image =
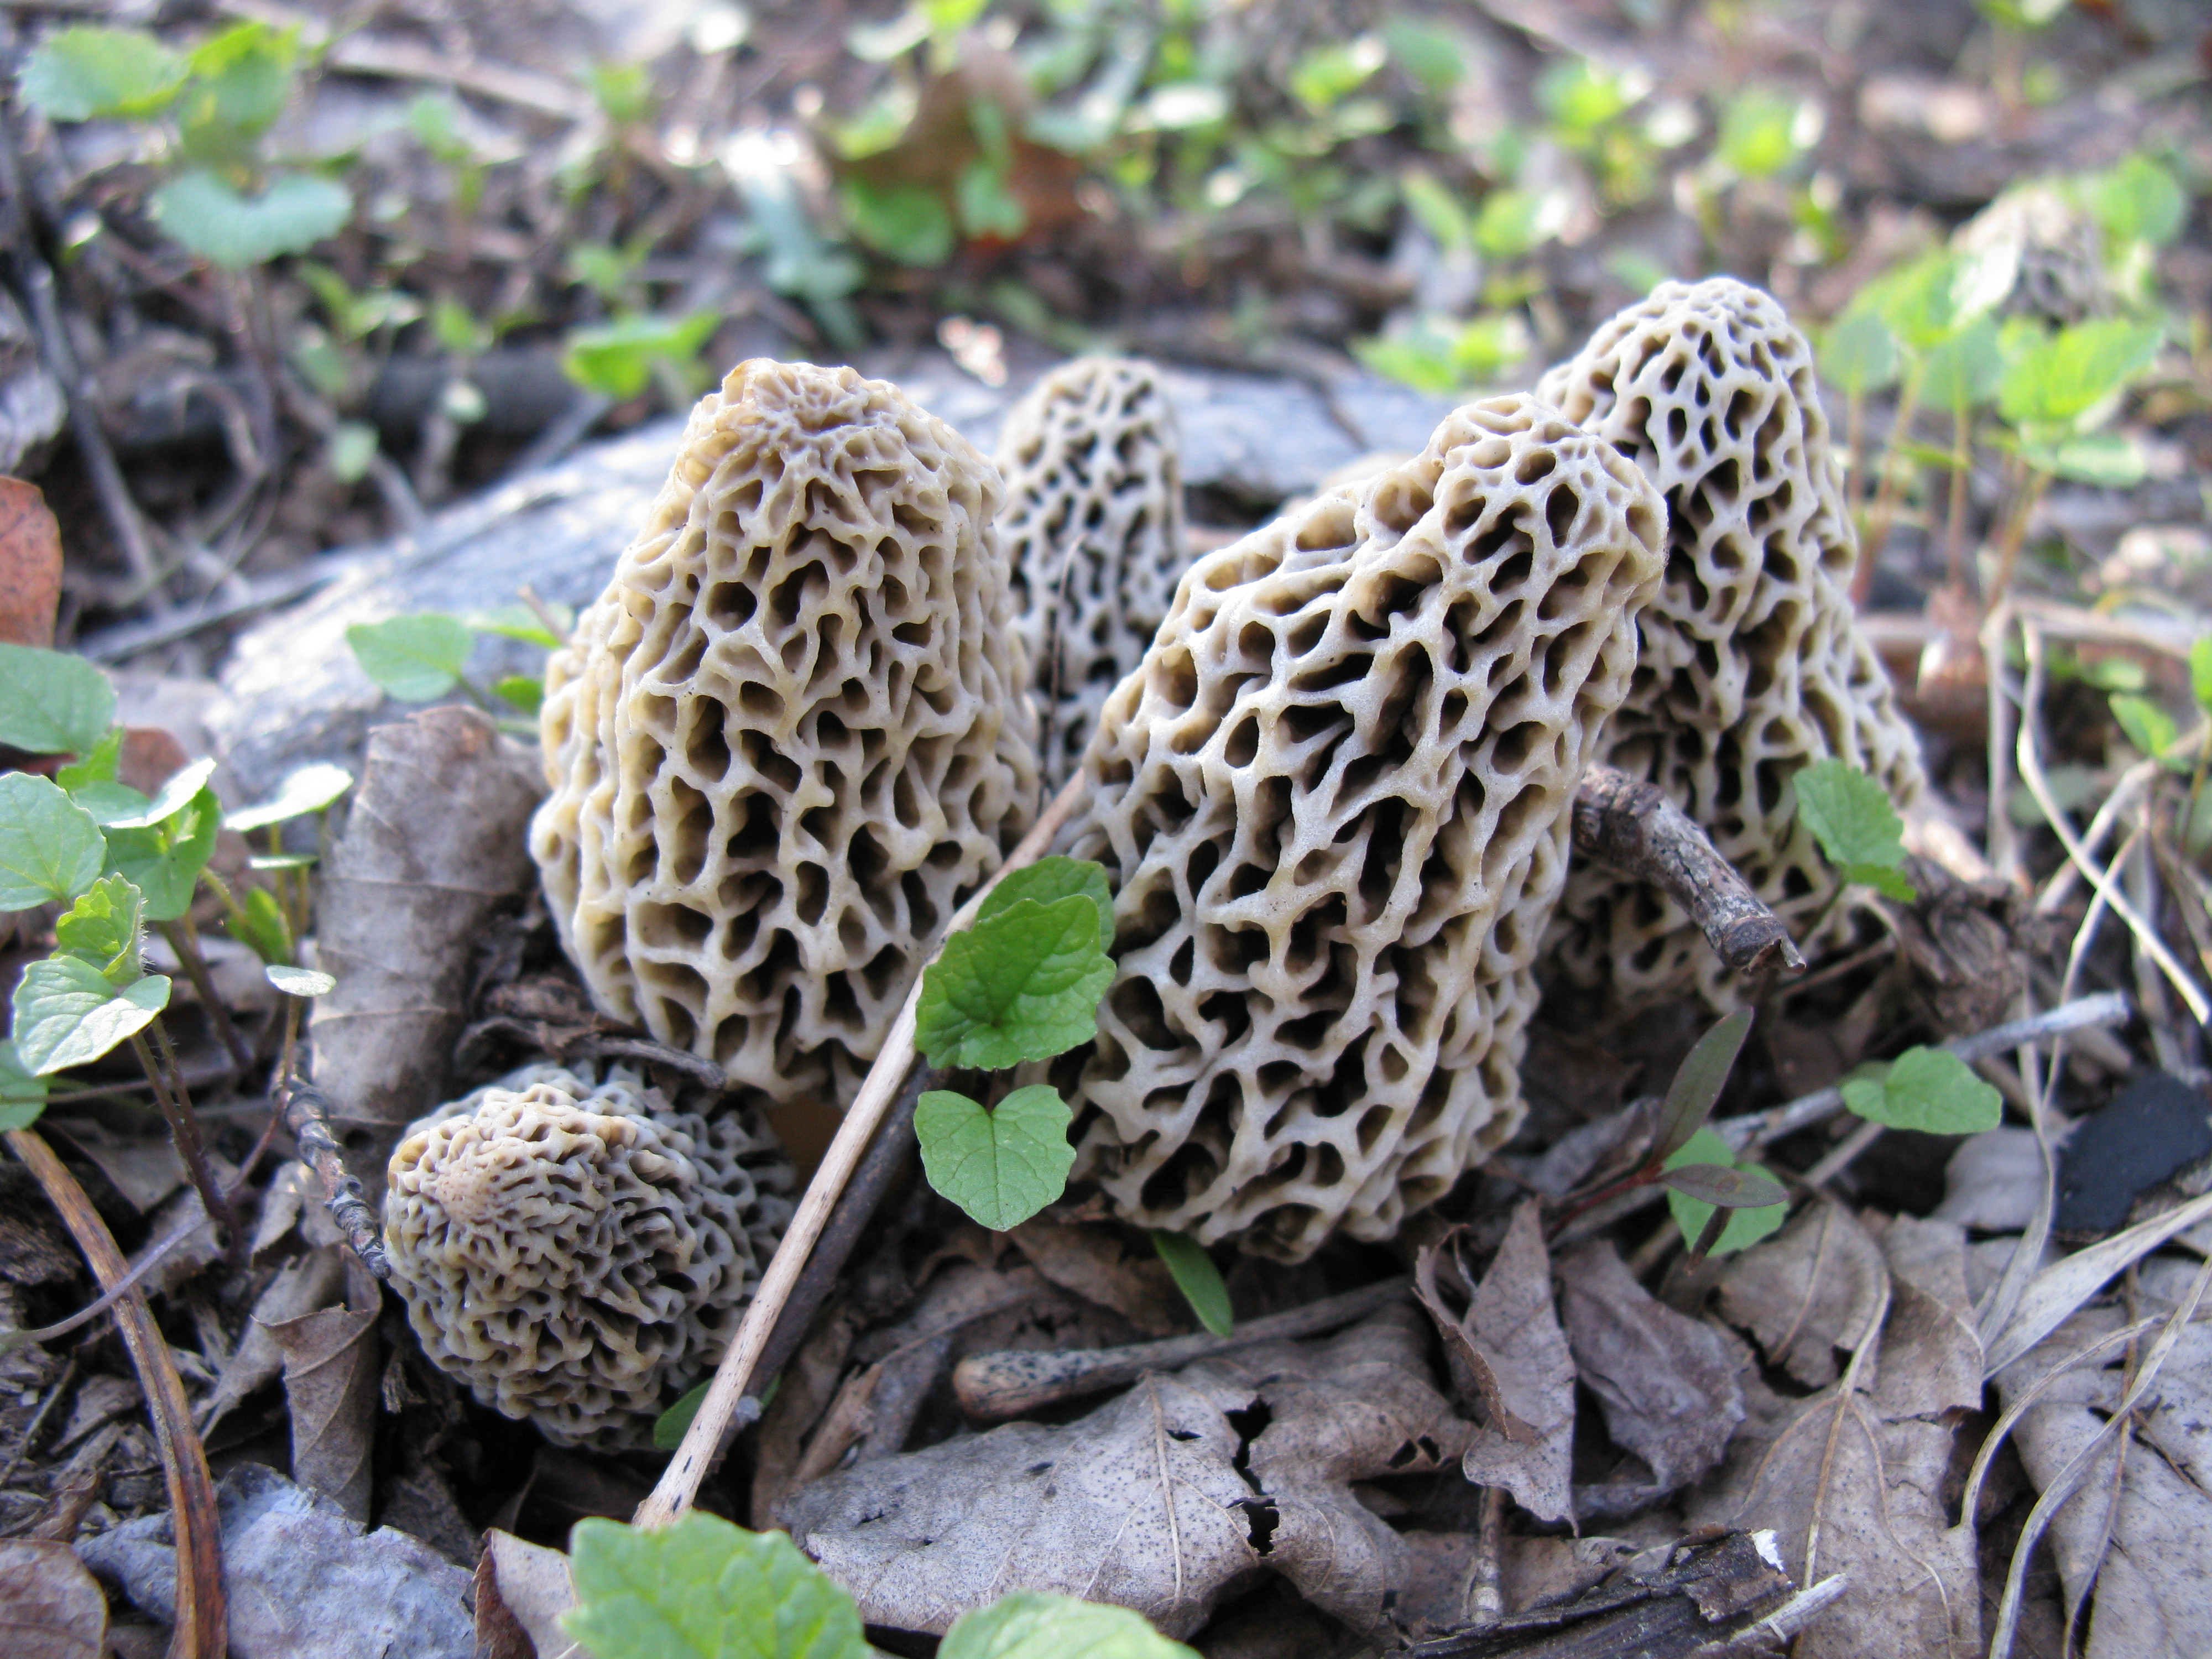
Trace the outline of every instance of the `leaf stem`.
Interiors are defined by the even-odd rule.
[[[217,995],[195,931],[185,918],[156,923],[164,939],[169,943],[241,1078],[253,1067],[254,1057],[234,1024],[225,1004]]]
[[[149,1081],[153,1084],[155,1098],[170,1128],[173,1141],[183,1160],[208,1218],[223,1230],[227,1258],[235,1266],[243,1261],[246,1241],[234,1207],[209,1165],[204,1141],[179,1072],[174,1070],[174,1053],[167,1040],[163,1023],[158,1017],[149,1024],[170,1066],[165,1076],[143,1032],[134,1032],[129,1039]]]

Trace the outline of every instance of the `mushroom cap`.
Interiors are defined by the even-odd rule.
[[[1730,278],[1668,283],[1602,325],[1580,355],[1543,375],[1536,392],[1637,464],[1665,496],[1669,512],[1667,575],[1638,622],[1641,641],[1632,690],[1592,757],[1662,787],[1808,948],[1846,936],[1853,920],[1840,912],[1813,939],[1800,931],[1827,907],[1838,879],[1797,814],[1792,779],[1807,763],[1837,756],[1876,777],[1904,811],[1924,789],[1917,738],[1871,647],[1856,628],[1850,587],[1858,550],[1808,344],[1772,297]],[[1684,911],[1654,888],[1592,866],[1575,871],[1545,955],[1571,983],[1598,988],[1623,1010],[1692,988],[1716,1009],[1733,1006],[1741,990]]]
[[[1136,666],[1168,611],[1176,584],[1187,565],[1178,435],[1171,407],[1155,366],[1134,358],[1083,357],[1062,365],[1042,379],[1007,416],[996,457],[1008,496],[999,526],[1009,555],[1020,628],[1032,662],[1045,733],[1041,760],[1048,793],[1076,769],[1106,696]]]
[[[1659,580],[1664,529],[1660,498],[1631,465],[1532,398],[1470,404],[1446,419],[1420,456],[1330,493],[1193,566],[1143,664],[1109,699],[1083,764],[1091,788],[1073,846],[1114,874],[1116,970],[1079,1085],[1079,1172],[1097,1178],[1128,1219],[1296,1261],[1340,1227],[1361,1238],[1383,1238],[1513,1131],[1521,1113],[1516,1066],[1537,994],[1529,965],[1565,872],[1571,802],[1595,731],[1626,691],[1634,661],[1634,616]]]
[[[412,1124],[390,1162],[383,1224],[393,1277],[427,1356],[504,1416],[533,1422],[556,1443],[617,1446],[649,1442],[652,1419],[718,1360],[790,1215],[791,1167],[764,1127],[742,1109],[709,1121],[672,1107],[662,1094],[618,1067],[599,1083],[557,1066],[526,1067]]]
[[[931,939],[1028,825],[1036,801],[1035,714],[993,517],[1003,499],[995,470],[970,446],[889,385],[837,369],[757,360],[741,364],[693,410],[669,480],[605,592],[550,664],[541,726],[551,793],[533,820],[531,844],[562,941],[604,1010],[723,1066],[731,1080],[780,1100],[848,1101],[897,1012]]]

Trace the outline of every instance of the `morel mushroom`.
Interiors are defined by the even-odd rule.
[[[1134,360],[1083,357],[1048,374],[1007,416],[997,457],[1008,495],[1000,528],[1008,550],[1022,629],[1033,664],[1044,729],[1041,760],[1048,792],[1056,790],[1079,763],[1102,705],[1151,644],[1186,564],[1178,440],[1171,409],[1153,366]]]
[[[1666,579],[1639,620],[1641,641],[1632,690],[1592,757],[1662,787],[1794,933],[1822,914],[1838,879],[1796,813],[1792,779],[1807,763],[1838,756],[1875,776],[1903,810],[1924,787],[1917,744],[1875,652],[1857,629],[1849,590],[1857,549],[1807,343],[1773,298],[1729,278],[1668,284],[1604,325],[1580,355],[1541,378],[1537,393],[1635,462],[1666,496],[1669,532]],[[1716,1008],[1731,1007],[1741,989],[1680,907],[1649,885],[1586,865],[1571,878],[1545,952],[1564,976],[1622,1011],[1691,987]],[[1843,936],[1853,923],[1839,912],[1805,948]]]
[[[1659,580],[1664,523],[1659,497],[1626,460],[1534,399],[1518,396],[1468,406],[1446,419],[1419,457],[1336,490],[1194,565],[1142,665],[1109,700],[1083,764],[1091,791],[1073,846],[1115,875],[1117,973],[1079,1082],[1079,1170],[1097,1179],[1128,1219],[1296,1261],[1340,1227],[1360,1238],[1383,1238],[1510,1133],[1520,1116],[1517,1066],[1536,994],[1529,966],[1565,875],[1571,802],[1595,732],[1626,691],[1634,661],[1634,616]]]
[[[533,821],[532,846],[562,939],[602,1008],[721,1066],[731,1080],[779,1100],[848,1101],[902,1002],[933,937],[1025,829],[1036,808],[1035,717],[994,518],[1003,499],[996,471],[973,447],[891,386],[837,370],[757,360],[742,364],[694,410],[668,483],[605,592],[549,666],[541,730],[552,793]]]
[[[384,1211],[386,1247],[412,1325],[429,1358],[503,1415],[532,1421],[554,1443],[611,1447],[648,1442],[653,1419],[719,1359],[790,1216],[791,1167],[763,1126],[742,1109],[705,1121],[617,1067],[599,1082],[548,1065],[524,1069],[413,1124],[391,1161]]]

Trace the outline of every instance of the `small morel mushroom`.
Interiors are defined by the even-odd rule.
[[[1773,298],[1729,278],[1668,284],[1602,325],[1581,354],[1544,375],[1536,392],[1638,465],[1666,497],[1669,541],[1665,580],[1642,617],[1634,686],[1591,757],[1661,787],[1791,929],[1807,951],[1847,934],[1853,920],[1838,911],[1813,939],[1800,932],[1830,905],[1838,880],[1796,811],[1792,778],[1809,763],[1837,756],[1877,778],[1903,811],[1924,787],[1917,742],[1874,651],[1857,629],[1849,590],[1857,549],[1807,343]],[[1621,1011],[1692,988],[1717,1009],[1732,1006],[1741,993],[1680,907],[1649,885],[1587,865],[1575,871],[1544,953],[1556,972]]]
[[[708,1120],[672,1107],[662,1094],[618,1067],[599,1082],[547,1065],[524,1069],[413,1124],[391,1161],[384,1212],[386,1247],[412,1325],[429,1358],[503,1415],[535,1423],[556,1443],[613,1447],[647,1443],[653,1419],[719,1359],[790,1216],[791,1167],[764,1127],[743,1109]]]
[[[1325,495],[1193,566],[1143,664],[1109,699],[1083,764],[1091,791],[1072,850],[1104,863],[1115,878],[1117,972],[1079,1081],[1079,1170],[1098,1180],[1128,1219],[1296,1261],[1337,1230],[1380,1239],[1510,1133],[1520,1116],[1517,1065],[1536,997],[1530,963],[1565,872],[1571,800],[1595,732],[1626,691],[1634,661],[1634,616],[1659,580],[1664,527],[1659,498],[1631,465],[1534,399],[1518,396],[1468,406],[1445,420],[1420,456]]]
[[[1154,367],[1136,360],[1091,357],[1075,360],[1048,374],[1007,416],[996,459],[1006,486],[1008,507],[1000,520],[1046,730],[1040,758],[1048,793],[1076,769],[1103,702],[1150,646],[1186,564],[1178,440],[1172,411]]]
[[[1026,828],[1036,805],[1035,716],[994,519],[1003,498],[995,470],[970,446],[889,385],[837,370],[757,360],[742,364],[694,410],[669,480],[607,589],[549,665],[541,729],[551,793],[533,820],[532,846],[562,940],[600,1006],[777,1100],[848,1101],[902,1002],[932,939]]]

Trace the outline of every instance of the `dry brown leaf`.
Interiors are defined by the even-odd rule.
[[[340,1246],[326,1245],[311,1250],[283,1265],[258,1296],[238,1345],[219,1370],[216,1388],[199,1409],[198,1420],[203,1437],[221,1419],[283,1370],[284,1353],[267,1328],[325,1308],[339,1296],[346,1277]]]
[[[63,568],[63,554],[58,522],[36,487],[16,477],[0,477],[0,642],[37,647],[52,647]]]
[[[1581,1379],[1600,1400],[1613,1440],[1644,1460],[1656,1477],[1655,1498],[1692,1482],[1719,1462],[1745,1413],[1737,1359],[1718,1333],[1661,1304],[1637,1283],[1609,1243],[1587,1243],[1558,1264],[1556,1272],[1567,1340]]]
[[[100,1659],[105,1646],[107,1620],[106,1600],[98,1583],[67,1544],[23,1540],[0,1540],[0,1650],[13,1659]]]
[[[1463,1366],[1490,1417],[1474,1431],[1462,1465],[1469,1482],[1504,1489],[1524,1509],[1544,1522],[1573,1521],[1571,1486],[1575,1366],[1554,1310],[1550,1262],[1542,1234],[1539,1202],[1532,1198],[1517,1207],[1502,1243],[1463,1316],[1454,1316],[1439,1297],[1434,1279],[1442,1244],[1421,1251],[1415,1277],[1415,1290],[1443,1334],[1464,1398]]]
[[[1838,1376],[1835,1350],[1856,1351],[1882,1304],[1887,1278],[1881,1249],[1842,1206],[1831,1202],[1809,1206],[1776,1236],[1752,1246],[1728,1264],[1718,1282],[1718,1306],[1724,1317],[1754,1335],[1770,1363],[1781,1364],[1799,1382],[1814,1389],[1832,1386]]]
[[[1150,1375],[1111,1403],[1066,1428],[1022,1423],[834,1475],[793,1493],[779,1510],[797,1542],[856,1598],[866,1621],[941,1633],[960,1613],[1020,1588],[1060,1592],[1133,1607],[1176,1638],[1200,1626],[1228,1587],[1258,1570],[1281,1573],[1311,1602],[1362,1630],[1379,1627],[1389,1588],[1403,1579],[1407,1546],[1351,1493],[1353,1480],[1438,1469],[1462,1455],[1468,1432],[1427,1377],[1425,1327],[1415,1310],[1395,1307],[1326,1342],[1266,1344],[1164,1376]]]
[[[345,1256],[348,1282],[347,1306],[325,1309],[268,1326],[269,1334],[282,1352],[291,1430],[293,1478],[298,1485],[333,1498],[349,1519],[364,1522],[368,1519],[379,1371],[374,1329],[380,1307],[377,1283],[350,1252]]]
[[[1152,1252],[1139,1255],[1128,1248],[1125,1233],[1114,1227],[1069,1225],[1036,1219],[1022,1224],[1006,1236],[1044,1277],[1067,1291],[1121,1315],[1144,1336],[1163,1337],[1189,1328],[1187,1310],[1163,1261]]]
[[[446,1099],[448,1058],[466,1020],[471,971],[479,941],[491,920],[536,887],[536,871],[528,856],[524,827],[544,787],[535,761],[476,710],[442,706],[373,732],[345,830],[325,868],[319,905],[319,966],[337,977],[337,989],[315,1000],[312,1025],[315,1082],[332,1102],[333,1128],[343,1138],[348,1125],[367,1127],[373,1139],[352,1166],[374,1203],[383,1187],[385,1161],[405,1125]]]
[[[1978,1651],[1981,1597],[1972,1525],[1950,1529],[1943,1498],[1960,1413],[1947,1401],[1981,1357],[1964,1304],[1964,1235],[1939,1223],[1905,1228],[1891,1248],[1904,1291],[1890,1295],[1891,1273],[1878,1248],[1873,1263],[1881,1291],[1879,1335],[1863,1346],[1835,1385],[1804,1401],[1783,1401],[1751,1378],[1752,1414],[1717,1476],[1694,1494],[1686,1510],[1692,1523],[1774,1529],[1792,1577],[1807,1585],[1838,1571],[1850,1574],[1848,1590],[1811,1624],[1792,1650],[1798,1659],[1914,1659]],[[1840,1212],[1835,1227],[1864,1240],[1860,1225]],[[1872,1395],[1878,1354],[1881,1391]]]
[[[568,1636],[558,1620],[576,1605],[568,1556],[561,1552],[530,1543],[495,1528],[486,1534],[484,1558],[499,1602],[529,1638],[538,1659],[588,1659],[587,1650]],[[481,1600],[477,1612],[480,1632],[485,1618]],[[478,1582],[483,1583],[485,1574],[480,1566]]]

